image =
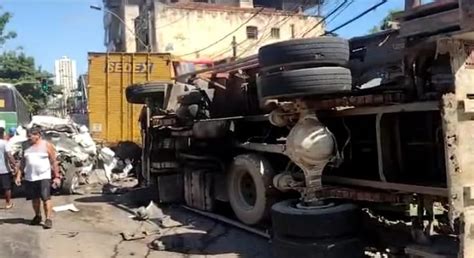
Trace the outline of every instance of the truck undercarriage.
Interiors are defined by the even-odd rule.
[[[271,219],[273,248],[277,257],[361,257],[365,251],[376,250],[395,257],[474,257],[470,230],[472,218],[470,190],[473,181],[472,134],[473,91],[472,52],[472,17],[474,4],[469,1],[441,1],[406,10],[399,15],[400,28],[346,41],[332,37],[294,40],[262,47],[258,57],[252,57],[206,70],[179,76],[174,84],[162,82],[131,86],[127,90],[129,102],[146,103],[149,125],[144,138],[144,170],[151,182],[157,185],[162,202],[184,202],[188,206],[207,211],[214,211],[218,205],[229,203],[236,218],[247,225],[262,225]],[[142,89],[151,86],[158,90],[143,93]],[[425,22],[440,19],[437,24],[427,26]]]

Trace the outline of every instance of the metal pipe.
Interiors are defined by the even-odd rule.
[[[397,191],[409,193],[415,193],[427,195],[437,196],[444,197],[448,197],[448,189],[440,187],[432,187],[415,185],[383,182],[371,180],[365,180],[349,178],[337,176],[323,176],[322,180],[324,184],[337,184],[355,186],[386,190],[387,191]]]
[[[203,211],[199,210],[186,206],[182,205],[183,208],[201,215],[204,216],[211,218],[230,225],[241,229],[255,234],[270,240],[270,235],[267,233],[257,229],[248,226],[236,221],[231,220],[223,216]]]

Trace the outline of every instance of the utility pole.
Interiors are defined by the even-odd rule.
[[[151,17],[152,13],[151,12],[148,8],[148,6],[146,6],[147,22],[147,43],[146,41],[148,48],[148,52],[152,52],[153,48],[152,37],[152,21]]]
[[[237,47],[236,36],[233,36],[232,44],[233,58],[235,59],[237,56]]]

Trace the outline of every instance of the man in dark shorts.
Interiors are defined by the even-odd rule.
[[[4,136],[5,130],[3,127],[0,127],[0,187],[4,194],[6,202],[5,209],[10,209],[14,206],[11,200],[12,175],[12,167],[15,163],[15,161],[9,150],[8,144],[6,140],[4,140]]]
[[[52,182],[59,186],[60,182],[59,166],[56,160],[56,152],[53,145],[41,138],[41,132],[40,128],[32,128],[28,130],[29,142],[23,147],[23,155],[19,171],[17,174],[15,182],[20,185],[21,181],[21,174],[24,173],[25,179],[25,188],[27,195],[27,200],[32,200],[32,203],[35,214],[35,216],[31,222],[31,225],[40,225],[42,221],[41,210],[41,201],[43,202],[43,206],[46,219],[45,220],[43,226],[46,230],[52,228],[52,222],[51,218],[52,212],[51,194],[50,193]]]

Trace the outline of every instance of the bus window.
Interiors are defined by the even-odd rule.
[[[10,128],[15,128],[19,126],[26,126],[31,120],[31,115],[29,111],[28,105],[26,101],[16,89],[13,85],[9,84],[4,84],[0,83],[0,127],[3,127],[8,130]]]
[[[0,112],[11,112],[15,111],[15,107],[14,102],[13,92],[10,88],[2,87],[0,89]]]

